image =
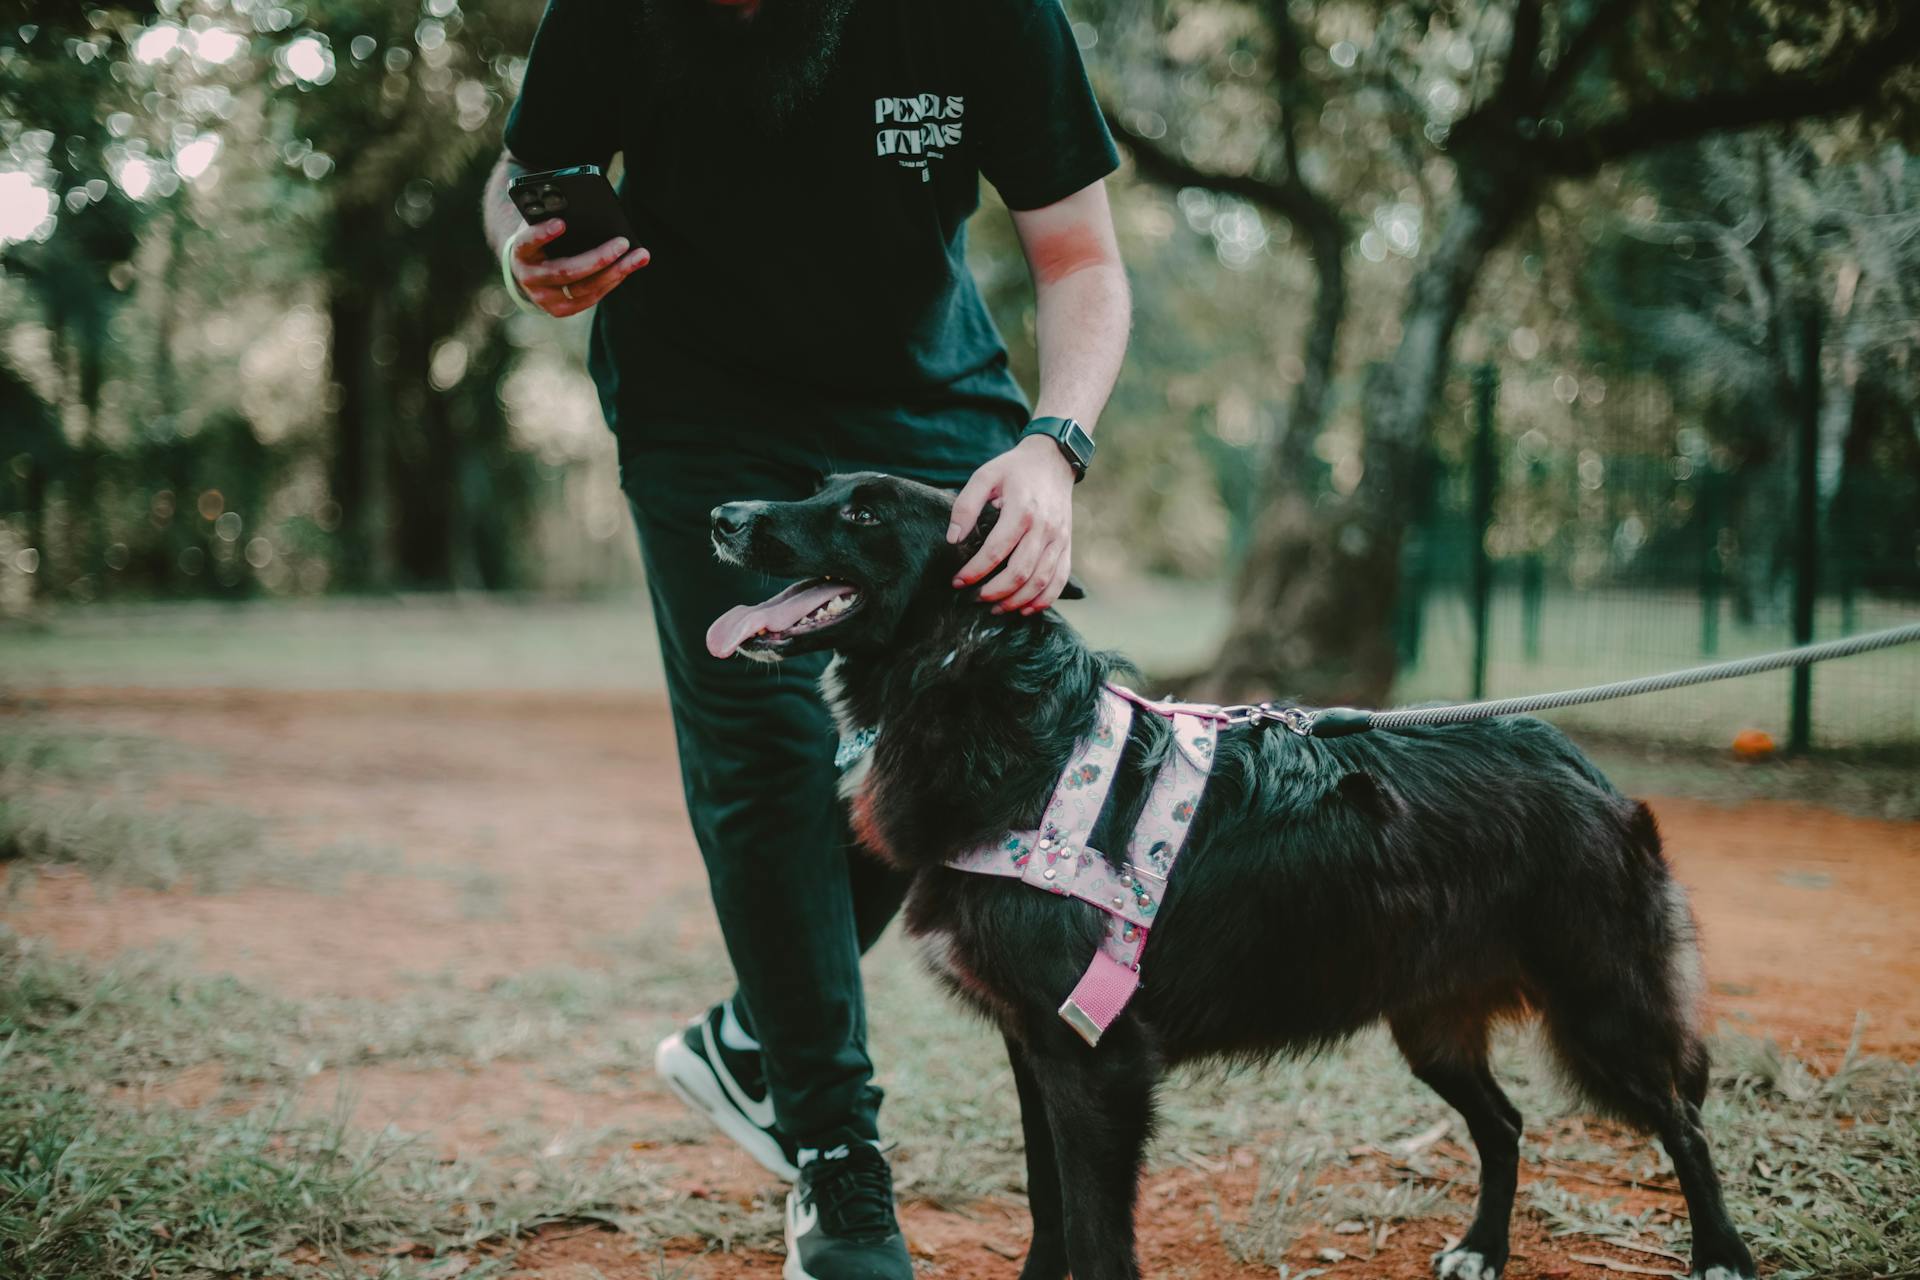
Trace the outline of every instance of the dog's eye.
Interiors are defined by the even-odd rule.
[[[879,523],[879,518],[869,507],[857,504],[852,504],[843,508],[841,514],[843,519],[858,525],[875,525]]]

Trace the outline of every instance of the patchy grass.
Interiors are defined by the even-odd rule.
[[[1707,1121],[1756,1254],[1772,1263],[1780,1279],[1920,1275],[1920,1067],[1860,1056],[1856,1044],[1830,1075],[1822,1075],[1765,1041],[1723,1039],[1719,1047],[1720,1080],[1706,1110]]]
[[[0,1213],[0,1273],[50,1280],[96,1276],[338,1275],[372,1257],[382,1278],[425,1277],[436,1263],[458,1253],[480,1277],[505,1268],[505,1243],[554,1220],[603,1222],[642,1240],[725,1239],[766,1243],[764,1213],[744,1222],[737,1206],[689,1198],[669,1186],[676,1171],[656,1160],[638,1164],[604,1134],[526,1136],[487,1161],[447,1160],[386,1133],[351,1132],[339,1118],[301,1117],[291,1107],[293,1088],[337,1042],[335,1029],[314,1027],[307,1010],[224,979],[182,978],[154,960],[94,967],[49,956],[46,951],[0,933]],[[256,1087],[197,1110],[121,1102],[116,1085],[209,1062]]]
[[[1771,1042],[1723,1035],[1715,1041],[1716,1074],[1704,1116],[1735,1219],[1768,1273],[1782,1280],[1849,1280],[1914,1274],[1920,1266],[1920,1067],[1851,1053],[1830,1075],[1797,1060]],[[1260,1192],[1244,1223],[1227,1225],[1227,1241],[1238,1257],[1278,1264],[1288,1245],[1308,1228],[1357,1221],[1370,1231],[1383,1221],[1466,1214],[1445,1197],[1449,1182],[1477,1180],[1473,1168],[1417,1157],[1398,1162],[1417,1182],[1354,1186],[1340,1156],[1359,1142],[1394,1150],[1376,1136],[1405,1125],[1405,1104],[1425,1102],[1382,1037],[1369,1034],[1326,1060],[1333,1079],[1317,1064],[1286,1064],[1268,1075],[1292,1142],[1264,1164]],[[1570,1140],[1556,1136],[1578,1112],[1556,1088],[1543,1062],[1510,1035],[1497,1053],[1503,1082],[1528,1120],[1522,1167],[1550,1173],[1573,1161],[1624,1186],[1675,1186],[1671,1163],[1655,1144],[1634,1139],[1598,1143],[1579,1125]],[[1592,1194],[1590,1185],[1549,1178],[1524,1187],[1520,1206],[1544,1221],[1552,1233],[1650,1246],[1685,1257],[1690,1236],[1685,1222],[1616,1193]],[[1426,1106],[1444,1120],[1453,1118],[1436,1100]]]
[[[0,860],[78,868],[100,881],[163,890],[183,883],[201,892],[222,892],[285,870],[284,860],[270,867],[261,823],[252,815],[226,808],[186,805],[157,810],[135,794],[91,794],[35,790],[0,795]]]
[[[1385,1227],[1459,1212],[1448,1196],[1448,1185],[1405,1175],[1392,1183],[1369,1180],[1349,1181],[1337,1176],[1337,1166],[1329,1167],[1325,1152],[1308,1144],[1288,1148],[1263,1164],[1259,1185],[1244,1221],[1228,1221],[1222,1230],[1229,1252],[1238,1262],[1266,1264],[1283,1273],[1288,1266],[1285,1256],[1302,1235],[1316,1226],[1353,1238],[1362,1249],[1383,1237]]]
[[[651,1120],[641,1134],[511,1131],[487,1157],[446,1161],[414,1144],[295,1110],[291,1102],[314,1074],[379,1065],[426,1073],[510,1062],[583,1095],[635,1086],[661,1033],[724,989],[725,960],[714,941],[688,943],[680,924],[705,901],[693,889],[658,901],[630,933],[603,940],[592,964],[525,971],[477,990],[450,975],[406,986],[394,999],[283,999],[230,979],[190,975],[164,955],[132,955],[102,966],[63,960],[0,931],[0,1276],[426,1277],[458,1260],[466,1276],[497,1275],[524,1234],[556,1219],[612,1223],[644,1250],[693,1239],[729,1248],[771,1246],[778,1218],[765,1203],[689,1196],[663,1147],[707,1135],[695,1119]],[[1152,1164],[1216,1174],[1265,1154],[1253,1201],[1219,1205],[1222,1238],[1235,1257],[1276,1267],[1304,1235],[1325,1231],[1366,1248],[1393,1224],[1433,1219],[1442,1231],[1464,1226],[1463,1186],[1477,1178],[1456,1116],[1410,1077],[1384,1034],[1369,1033],[1334,1053],[1259,1070],[1188,1070],[1166,1088]],[[1825,1074],[1761,1041],[1723,1036],[1707,1118],[1735,1215],[1771,1276],[1849,1280],[1920,1272],[1920,1069],[1852,1054]],[[462,867],[409,867],[399,849],[343,845],[306,854],[280,848],[260,819],[220,808],[156,805],[151,794],[175,760],[165,745],[123,735],[58,731],[16,719],[0,723],[0,857],[80,867],[103,882],[220,890],[257,881],[336,890],[362,872],[433,878],[456,887],[464,916],[486,920],[503,910],[510,885],[496,874]],[[888,939],[868,962],[874,1046],[903,1196],[957,1209],[1024,1190],[1015,1096],[997,1036],[938,996],[904,942]],[[1496,1065],[1529,1124],[1522,1159],[1546,1179],[1528,1184],[1519,1208],[1551,1231],[1685,1255],[1687,1228],[1623,1189],[1671,1184],[1672,1169],[1655,1147],[1579,1121],[1527,1035],[1503,1038]],[[146,1104],[149,1088],[197,1068],[220,1083],[212,1101],[194,1108]],[[1792,778],[1831,797],[1834,779],[1794,763],[1779,775],[1721,771],[1744,787]],[[637,1164],[622,1141],[638,1135],[657,1148]]]
[[[270,855],[262,822],[251,814],[219,806],[165,804],[149,794],[158,775],[182,754],[176,745],[134,735],[59,727],[29,719],[0,722],[0,861],[78,868],[100,882],[163,889],[184,883],[202,892],[220,892],[264,875],[285,874],[291,861]],[[343,862],[335,857],[316,862],[334,872]]]
[[[0,1275],[342,1275],[346,1259],[379,1259],[379,1275],[415,1278],[456,1252],[480,1275],[492,1274],[526,1231],[559,1219],[613,1223],[648,1248],[691,1238],[759,1247],[772,1243],[776,1216],[763,1205],[687,1196],[656,1152],[637,1165],[612,1134],[526,1135],[485,1159],[444,1161],[396,1139],[293,1113],[287,1099],[311,1072],[377,1062],[423,1069],[504,1059],[523,1061],[583,1092],[633,1082],[655,1037],[709,986],[720,960],[709,948],[676,948],[665,930],[645,929],[609,947],[606,971],[552,969],[474,991],[430,989],[396,1001],[285,1001],[228,979],[185,976],[153,956],[91,967],[0,934]],[[1450,1193],[1476,1173],[1435,1139],[1464,1136],[1451,1111],[1413,1082],[1384,1035],[1367,1034],[1339,1052],[1261,1070],[1184,1072],[1168,1089],[1153,1164],[1219,1170],[1229,1148],[1270,1150],[1254,1203],[1221,1205],[1224,1241],[1237,1257],[1275,1264],[1306,1230],[1348,1231],[1362,1248],[1387,1224],[1465,1215]],[[1737,1218],[1771,1272],[1786,1280],[1896,1275],[1920,1256],[1920,1070],[1852,1055],[1826,1075],[1763,1042],[1724,1038],[1708,1119]],[[946,1206],[1019,1193],[1024,1179],[1015,1108],[998,1039],[935,997],[902,944],[889,940],[871,965],[874,1024],[903,1196]],[[1498,1053],[1503,1079],[1530,1121],[1523,1159],[1556,1177],[1530,1185],[1520,1206],[1560,1231],[1686,1254],[1686,1226],[1557,1174],[1566,1165],[1607,1175],[1591,1181],[1670,1184],[1672,1171],[1653,1145],[1621,1142],[1580,1125],[1527,1036],[1509,1036]],[[124,1086],[213,1063],[228,1086],[200,1110],[136,1106]]]
[[[228,806],[170,801],[161,790],[166,772],[186,762],[201,773],[217,761],[185,753],[176,743],[135,735],[57,726],[31,719],[0,720],[0,864],[70,868],[85,872],[94,883],[164,890],[182,886],[201,893],[223,893],[251,885],[270,885],[323,893],[341,893],[361,875],[390,874],[448,882],[457,892],[463,917],[478,921],[503,916],[505,884],[498,876],[469,868],[408,867],[400,850],[362,842],[336,842],[310,852],[289,847],[255,814]]]
[[[1587,731],[1574,736],[1616,784],[1630,795],[1677,796],[1733,806],[1755,800],[1793,802],[1886,821],[1920,821],[1920,743],[1849,748],[1824,747],[1804,757],[1779,756],[1755,762],[1741,762],[1724,749],[1666,745]]]
[[[138,735],[66,728],[27,720],[13,720],[0,729],[0,780],[24,777],[91,783],[133,772],[149,773],[170,753],[178,755],[179,747],[155,738]]]

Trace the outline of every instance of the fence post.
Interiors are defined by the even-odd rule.
[[[1492,565],[1486,543],[1492,520],[1496,474],[1494,415],[1499,373],[1491,361],[1478,365],[1473,374],[1476,414],[1471,481],[1471,527],[1473,532],[1471,594],[1474,635],[1473,643],[1472,698],[1479,701],[1486,695]]]
[[[1699,590],[1701,609],[1699,646],[1701,655],[1709,657],[1717,655],[1721,601],[1720,537],[1722,522],[1723,477],[1715,471],[1709,461],[1702,461],[1699,479],[1699,521],[1702,527],[1703,548],[1701,553]]]
[[[1792,622],[1795,645],[1813,643],[1818,551],[1818,504],[1817,477],[1820,394],[1820,323],[1816,308],[1807,306],[1802,333],[1803,374],[1801,380],[1804,403],[1800,424],[1797,469],[1795,562]],[[1797,754],[1806,752],[1811,746],[1812,667],[1804,664],[1792,670],[1789,752]]]
[[[1542,548],[1536,546],[1531,548],[1522,563],[1520,584],[1524,657],[1529,664],[1539,660],[1544,589],[1544,558]],[[1545,503],[1544,493],[1548,468],[1544,460],[1536,457],[1528,463],[1529,503],[1532,518],[1537,518]]]

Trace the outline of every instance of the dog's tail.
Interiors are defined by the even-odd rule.
[[[1543,1012],[1550,1039],[1575,1085],[1598,1106],[1642,1128],[1654,1128],[1677,1097],[1697,1107],[1707,1092],[1710,1063],[1700,1028],[1704,983],[1697,924],[1684,889],[1671,875],[1654,815],[1644,804],[1634,803],[1619,830],[1621,869],[1631,887],[1627,906],[1609,923],[1616,933],[1598,955],[1561,957],[1568,966],[1562,988],[1549,994]]]

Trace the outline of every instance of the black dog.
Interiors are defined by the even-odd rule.
[[[1414,1073],[1465,1117],[1483,1166],[1478,1211],[1461,1244],[1434,1259],[1440,1277],[1493,1280],[1506,1264],[1521,1119],[1488,1070],[1489,1024],[1504,1015],[1538,1014],[1570,1079],[1596,1106],[1658,1136],[1674,1162],[1694,1226],[1695,1280],[1745,1280],[1755,1269],[1725,1210],[1700,1119],[1709,1063],[1694,1021],[1701,978],[1694,922],[1646,807],[1623,798],[1559,731],[1531,718],[1322,740],[1276,730],[1228,729],[1144,957],[1145,983],[1096,1049],[1085,1044],[1055,1012],[1092,957],[1107,919],[1094,906],[1011,880],[948,869],[948,858],[1035,824],[1077,742],[1092,731],[1101,682],[1126,671],[1117,656],[1092,651],[1055,615],[994,616],[949,582],[993,518],[959,548],[944,542],[952,495],[885,475],[835,476],[807,502],[728,504],[712,513],[713,542],[721,558],[805,581],[763,605],[733,610],[708,633],[713,653],[767,659],[828,647],[839,654],[824,683],[844,733],[877,730],[872,751],[843,778],[857,836],[876,853],[916,872],[906,916],[945,983],[1005,1033],[1021,1106],[1035,1231],[1022,1280],[1126,1280],[1137,1275],[1132,1210],[1156,1082],[1167,1065],[1210,1055],[1244,1058],[1317,1049],[1384,1018]],[[1165,719],[1138,714],[1095,846],[1119,851],[1170,740]]]

